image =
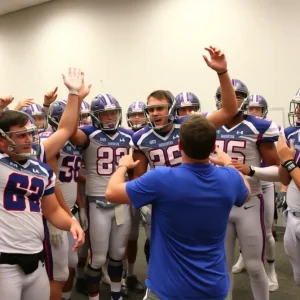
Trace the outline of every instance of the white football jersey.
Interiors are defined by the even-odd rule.
[[[0,164],[1,168],[0,177],[0,218],[1,222],[0,231],[0,252],[7,253],[34,254],[43,250],[44,229],[41,208],[41,201],[43,197],[54,193],[55,175],[50,167],[45,164],[34,159],[28,159],[24,164],[20,164],[10,159],[8,155],[0,153]]]
[[[286,199],[288,207],[292,209],[293,211],[300,212],[300,192],[295,183],[293,178],[288,186]],[[284,133],[287,141],[289,142],[289,141],[293,140],[295,149],[296,150],[295,157],[295,161],[298,167],[300,167],[300,128],[298,127],[293,127],[291,126],[284,129]]]
[[[81,167],[82,153],[82,148],[78,146],[74,146],[71,142],[67,141],[62,149],[58,155],[57,164],[57,178],[56,183],[60,188],[63,194],[64,199],[70,209],[72,209],[76,201],[77,195],[77,186],[79,171]]]
[[[266,142],[277,142],[279,135],[279,130],[277,125],[271,121],[260,118],[255,116],[247,115],[242,122],[229,129],[225,126],[223,126],[217,130],[217,139],[216,144],[220,149],[228,154],[232,159],[236,159],[246,165],[260,167],[261,161],[261,157],[258,148],[259,143]],[[246,177],[250,185],[253,196],[262,193],[260,180],[254,177]]]
[[[181,123],[187,118],[183,117],[184,118],[176,119],[174,122],[173,128],[166,134],[161,134],[153,129],[147,126],[140,130],[134,133],[133,137],[132,135],[131,145],[135,151],[142,152],[146,157],[149,163],[151,170],[157,166],[168,166],[172,167],[180,165],[182,161],[181,153],[179,149],[178,144]]]
[[[83,159],[87,174],[86,187],[86,195],[91,196],[104,198],[107,185],[110,178],[117,168],[119,160],[122,156],[128,154],[130,146],[129,144],[131,139],[132,131],[119,127],[116,133],[112,136],[107,135],[106,133],[92,126],[86,126],[81,128],[80,129],[88,136],[88,143],[83,152]]]

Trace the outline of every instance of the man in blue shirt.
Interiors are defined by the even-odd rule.
[[[128,169],[135,167],[140,161],[134,162],[130,154],[121,158],[119,162],[119,168],[110,179],[106,192],[106,200],[115,203],[132,203],[137,209],[148,204],[152,204],[151,251],[147,283],[148,290],[145,299],[171,299],[224,300],[227,296],[229,285],[229,280],[226,270],[226,264],[224,242],[228,218],[233,205],[241,206],[252,196],[249,185],[243,176],[235,169],[230,167],[231,159],[228,155],[215,148],[216,132],[215,127],[206,119],[200,115],[193,114],[182,123],[180,133],[179,146],[182,156],[182,164],[177,167],[157,167],[135,180],[125,183],[125,175]],[[219,155],[215,158],[210,158],[211,151],[216,151]],[[213,163],[229,167],[216,167],[208,162],[212,159]]]

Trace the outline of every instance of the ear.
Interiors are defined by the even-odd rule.
[[[182,147],[180,139],[178,141],[178,146],[180,151],[182,151]]]

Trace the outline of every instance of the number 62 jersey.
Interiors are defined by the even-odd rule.
[[[127,155],[129,151],[130,145],[129,145],[133,131],[119,127],[115,133],[111,136],[100,130],[92,126],[85,126],[80,128],[88,138],[88,143],[83,152],[83,159],[87,174],[86,187],[86,195],[89,197],[99,197],[103,200],[105,197],[105,193],[108,182],[110,178],[117,168],[119,160],[123,155]]]
[[[7,154],[0,153],[0,223],[0,252],[7,253],[34,254],[43,250],[44,228],[42,219],[41,204],[42,196],[46,196],[54,193],[55,175],[50,167],[43,163],[33,159],[29,159],[23,164],[13,161]]]
[[[253,166],[260,167],[261,161],[261,156],[258,150],[258,144],[265,142],[277,142],[279,135],[279,128],[274,122],[251,115],[245,115],[244,120],[240,123],[229,129],[225,125],[217,130],[217,137],[216,144],[221,150],[225,152],[233,159],[235,159],[248,166]],[[253,196],[262,193],[260,180],[254,177],[246,177],[250,185]]]

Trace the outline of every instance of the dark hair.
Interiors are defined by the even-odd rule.
[[[182,149],[187,156],[193,159],[202,160],[207,159],[214,148],[215,143],[216,139],[216,129],[206,118],[201,115],[197,114],[193,114],[188,117],[182,124],[180,128],[180,140]]]
[[[10,127],[15,126],[17,126],[22,127],[26,125],[29,119],[29,116],[24,113],[23,113],[19,111],[10,110],[3,112],[0,116],[0,129],[4,132],[8,132],[10,131]]]
[[[156,99],[163,100],[163,99],[167,100],[170,105],[172,105],[174,100],[174,97],[170,91],[164,90],[155,90],[157,91],[153,91],[147,98],[147,105],[150,98],[151,97],[158,98]]]

